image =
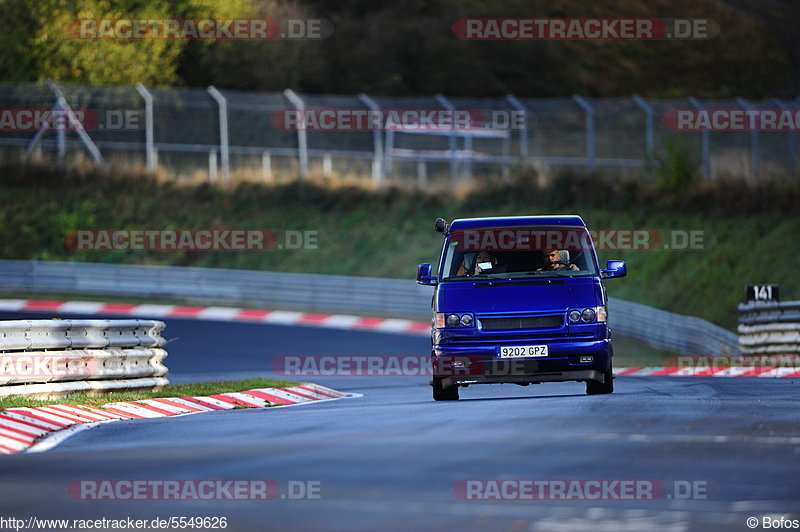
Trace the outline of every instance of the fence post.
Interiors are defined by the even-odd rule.
[[[261,162],[262,168],[262,178],[266,180],[272,180],[271,152],[267,150],[262,152]]]
[[[583,109],[586,114],[585,120],[586,136],[586,147],[587,169],[590,172],[594,170],[595,166],[595,133],[594,110],[589,102],[579,95],[573,95],[573,100]]]
[[[307,136],[303,118],[305,107],[303,100],[291,89],[286,89],[284,92],[285,97],[294,105],[301,118],[297,133],[298,137],[298,155],[300,175],[305,180],[308,176],[308,155]]]
[[[228,121],[227,102],[223,95],[213,86],[209,86],[207,90],[217,103],[219,108],[220,136],[220,143],[221,161],[223,186],[228,186],[230,178],[229,163],[230,165],[229,152]]]
[[[218,166],[217,161],[217,149],[213,149],[209,151],[209,181],[212,185],[216,183],[217,175],[217,170]]]
[[[503,137],[502,154],[507,160],[510,156],[510,148],[511,130],[509,129],[506,136]],[[502,176],[504,180],[508,180],[510,174],[510,170],[508,162],[504,162],[502,168]]]
[[[463,172],[462,175],[462,179],[468,179],[472,177],[472,155],[473,139],[467,132],[463,140],[463,146],[465,158],[463,160],[462,168]]]
[[[419,189],[423,189],[427,187],[427,174],[426,163],[424,159],[418,159],[417,162],[417,184]]]
[[[145,128],[146,152],[146,165],[148,172],[155,172],[156,168],[156,163],[154,143],[154,112],[152,95],[142,83],[137,83],[135,87],[144,100],[145,104],[145,119],[146,123]]]
[[[524,105],[513,95],[507,95],[506,99],[512,106],[515,110],[521,112],[523,117],[519,134],[519,147],[520,157],[527,160],[528,154],[528,139],[527,116],[527,111]]]
[[[384,158],[385,162],[384,169],[385,167],[385,172],[389,173],[392,171],[393,165],[392,151],[394,146],[394,131],[390,129],[391,126],[387,123],[387,128],[384,141],[385,143]]]
[[[66,135],[64,127],[56,127],[57,157],[57,166],[59,169],[63,169],[65,165],[66,141]],[[60,99],[58,99],[54,109],[57,115],[68,112],[61,104]]]
[[[789,177],[793,179],[796,177],[796,166],[797,144],[797,132],[793,129],[788,130],[787,149]],[[772,102],[780,109],[785,111],[790,109],[789,107],[779,99],[773,99]]]
[[[646,128],[645,137],[647,164],[647,167],[651,177],[654,177],[655,170],[654,135],[654,113],[651,105],[644,99],[638,95],[634,95],[632,98],[637,105],[645,112],[646,118]]]
[[[51,80],[47,80],[47,84],[56,97],[56,103],[53,110],[65,113],[69,127],[75,131],[84,147],[90,154],[97,165],[103,170],[107,170],[108,168],[99,150],[86,132],[82,124],[75,116],[74,112],[67,102],[63,93],[56,83]],[[48,129],[52,127],[48,119],[37,132],[25,151],[28,156],[36,146]],[[66,147],[65,133],[64,128],[58,128],[57,143],[59,154],[59,167],[63,164]]]
[[[707,129],[701,132],[702,138],[702,148],[703,170],[704,179],[708,181],[711,179],[710,157],[710,133]],[[705,107],[695,97],[689,97],[688,100],[693,107],[698,110],[705,110]]]
[[[373,185],[378,188],[382,187],[384,176],[384,158],[383,143],[381,137],[381,133],[379,129],[373,129],[373,152],[372,175]],[[358,95],[359,100],[374,113],[380,113],[380,106],[370,97],[363,92]],[[372,124],[372,119],[367,122]]]
[[[754,178],[758,178],[760,174],[760,144],[759,131],[756,129],[750,131],[751,149],[751,169]],[[737,103],[746,111],[750,111],[754,108],[742,98],[736,98]]]
[[[455,190],[457,182],[458,176],[457,141],[455,126],[453,127],[448,137],[449,141],[450,161],[450,173],[451,189]],[[454,111],[454,107],[442,94],[437,94],[435,97],[438,103],[447,110]]]
[[[323,176],[327,178],[331,177],[332,173],[332,158],[331,153],[325,153],[323,156]]]

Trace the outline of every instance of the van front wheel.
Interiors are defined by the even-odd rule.
[[[610,367],[609,370],[604,373],[604,382],[603,383],[596,381],[586,381],[586,391],[587,395],[611,394],[614,390],[613,381],[613,373]]]
[[[459,395],[458,386],[452,386],[448,388],[444,388],[442,384],[442,378],[434,377],[432,381],[433,393],[433,399],[436,401],[453,401],[459,399]]]

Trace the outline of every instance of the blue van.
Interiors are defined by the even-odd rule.
[[[523,385],[567,381],[586,382],[586,394],[609,394],[613,392],[612,369],[613,352],[607,318],[607,297],[603,280],[627,275],[624,261],[608,261],[605,269],[600,269],[591,236],[580,215],[456,219],[448,224],[442,217],[436,220],[435,229],[445,237],[437,275],[432,275],[431,264],[418,265],[417,283],[434,286],[432,336],[433,397],[435,401],[458,400],[459,387],[473,384],[508,383]]]

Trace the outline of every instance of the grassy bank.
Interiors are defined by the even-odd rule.
[[[187,397],[198,397],[245,391],[254,389],[288,387],[297,385],[297,382],[271,380],[258,378],[236,381],[225,381],[172,385],[168,385],[158,391],[129,391],[104,394],[95,394],[75,393],[60,399],[38,399],[21,396],[4,397],[0,399],[0,410],[15,407],[35,407],[44,404],[56,404],[99,406],[114,402],[135,401],[158,398]]]
[[[629,278],[607,283],[610,295],[673,311],[703,317],[731,329],[736,324],[736,305],[743,297],[745,284],[770,282],[780,284],[784,300],[800,297],[800,278],[794,273],[800,264],[800,219],[796,214],[800,191],[796,185],[769,184],[759,187],[737,182],[667,188],[626,182],[608,183],[592,177],[563,176],[543,185],[532,175],[522,175],[509,183],[488,183],[463,196],[445,196],[395,189],[382,191],[300,182],[271,186],[245,184],[228,191],[203,186],[183,187],[159,182],[141,175],[110,176],[73,173],[65,176],[48,169],[0,167],[0,258],[181,265],[382,277],[411,278],[419,262],[437,262],[442,239],[432,229],[434,219],[491,215],[578,213],[595,229],[650,229],[666,236],[668,245],[673,232],[701,231],[702,249],[679,252],[671,249],[600,251],[601,261],[618,257],[629,262]],[[221,228],[313,230],[318,232],[318,249],[233,252],[215,251],[145,252],[141,251],[73,252],[66,247],[65,235],[76,229],[121,229],[184,229]]]

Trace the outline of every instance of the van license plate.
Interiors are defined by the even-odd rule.
[[[503,346],[498,348],[498,358],[504,358],[531,357],[544,357],[548,356],[548,345],[529,345],[527,346]]]

